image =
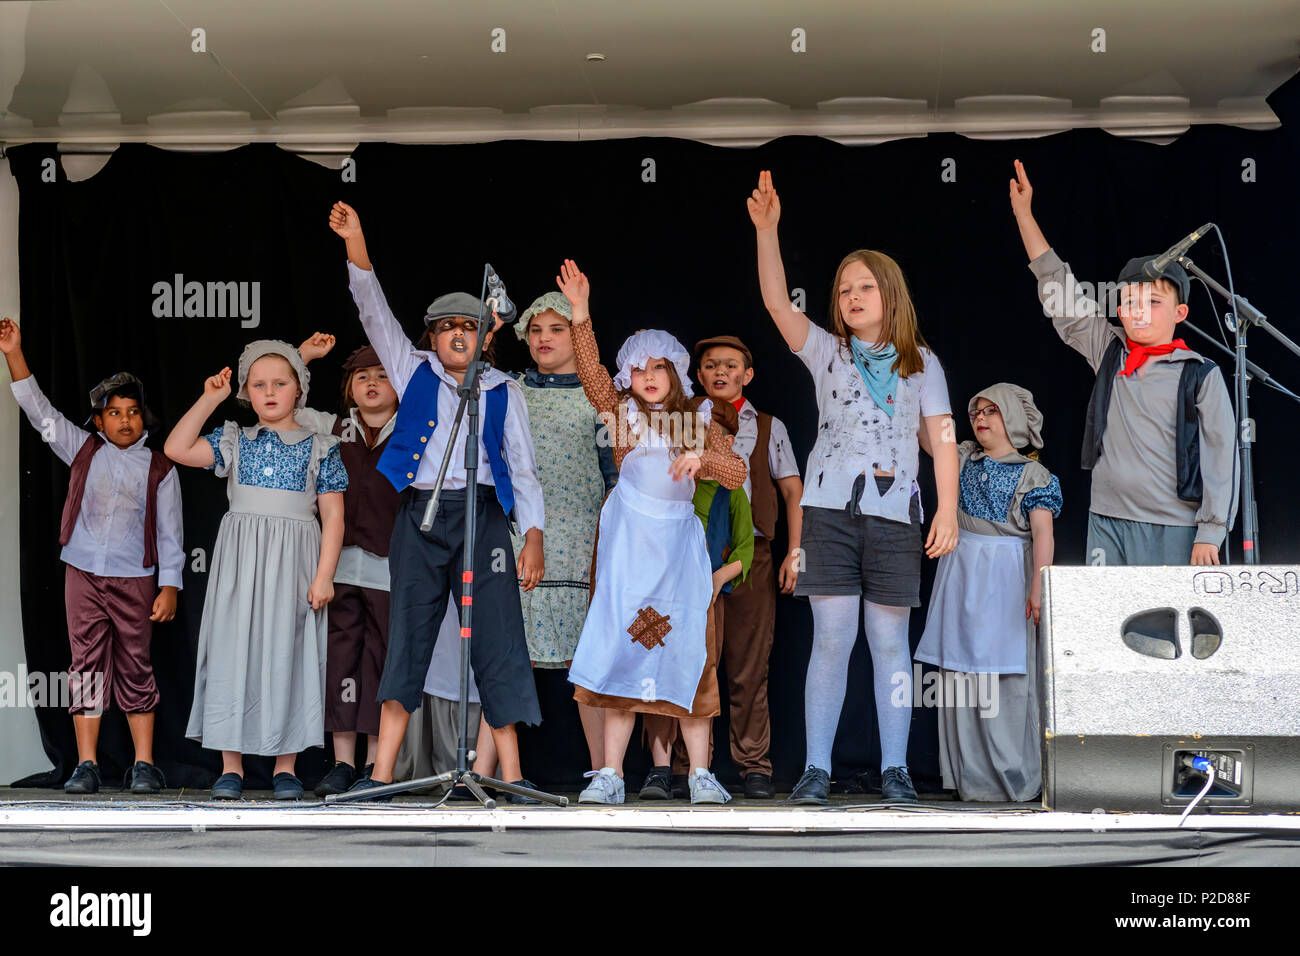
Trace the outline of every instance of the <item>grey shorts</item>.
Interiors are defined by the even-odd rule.
[[[872,515],[855,514],[856,509],[803,508],[802,547],[806,566],[798,574],[795,596],[830,595],[861,595],[865,600],[886,606],[919,607],[923,539],[918,496],[913,496],[910,505],[910,523],[906,524]],[[891,479],[877,484],[888,488]]]

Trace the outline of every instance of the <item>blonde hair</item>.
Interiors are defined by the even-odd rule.
[[[850,351],[849,338],[852,334],[839,309],[839,290],[844,270],[853,262],[860,263],[870,270],[878,286],[882,304],[882,337],[893,344],[897,352],[897,357],[892,367],[903,379],[924,370],[924,361],[920,352],[920,347],[928,347],[918,328],[916,312],[902,270],[893,258],[876,250],[860,249],[847,254],[837,268],[831,290],[831,330],[838,340],[841,348]]]

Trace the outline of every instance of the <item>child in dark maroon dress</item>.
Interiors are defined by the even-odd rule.
[[[376,697],[388,645],[389,605],[389,548],[401,496],[376,468],[394,426],[399,401],[374,348],[368,345],[354,351],[343,364],[342,416],[306,410],[308,427],[340,436],[340,453],[350,481],[344,495],[344,539],[334,580],[336,596],[329,606],[324,729],[332,735],[335,764],[314,791],[319,797],[346,792],[358,778],[369,776],[378,743],[380,706]],[[324,356],[333,348],[335,336],[318,332],[298,347],[305,363]],[[365,735],[370,760],[358,774],[358,735]]]

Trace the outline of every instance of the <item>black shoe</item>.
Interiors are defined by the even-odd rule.
[[[667,766],[651,767],[639,792],[638,800],[668,800],[673,797],[671,768]]]
[[[830,782],[829,772],[810,765],[800,779],[786,802],[791,804],[802,805],[826,805],[828,801]]]
[[[367,776],[353,783],[347,792],[352,793],[388,786],[390,784],[373,780],[371,777]],[[392,799],[392,795],[373,798],[362,802],[369,803],[389,803]]]
[[[97,793],[101,782],[97,764],[88,760],[79,763],[64,786],[65,793],[80,795]]]
[[[507,801],[513,805],[540,805],[542,801],[532,797],[519,794],[507,793]],[[510,782],[517,786],[533,789],[537,789],[535,785],[526,779]]]
[[[477,798],[473,794],[464,784],[456,784],[452,789],[447,798],[448,802],[477,802]]]
[[[241,799],[243,778],[238,774],[231,772],[220,776],[211,788],[211,800],[236,800]]]
[[[152,794],[159,793],[165,786],[165,780],[163,775],[154,764],[137,761],[126,775],[129,781],[123,788],[137,794]]]
[[[273,795],[275,800],[300,800],[304,795],[304,788],[300,780],[293,773],[278,773],[273,776]]]
[[[374,762],[365,765],[359,779],[368,779],[371,777],[374,767]]]
[[[772,799],[775,794],[771,775],[755,772],[744,776],[744,796],[753,799]]]
[[[917,795],[907,770],[903,767],[890,767],[883,770],[881,791],[883,803],[917,803]]]
[[[314,791],[317,796],[323,796],[339,794],[346,792],[358,778],[354,766],[344,762],[336,762],[334,765],[317,786]]]
[[[689,799],[690,795],[689,780],[688,775],[672,774],[671,779],[670,793],[672,799]]]

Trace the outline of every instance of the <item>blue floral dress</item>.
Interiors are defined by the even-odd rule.
[[[259,426],[240,428],[232,421],[204,436],[213,449],[215,474],[226,478],[230,507],[220,525],[209,568],[209,578],[201,622],[193,701],[186,736],[209,749],[266,755],[292,754],[323,743],[326,642],[326,609],[313,610],[306,599],[319,563],[322,533],[317,518],[317,494],[344,491],[348,476],[339,456],[338,437],[317,434],[305,428],[279,432]]]

